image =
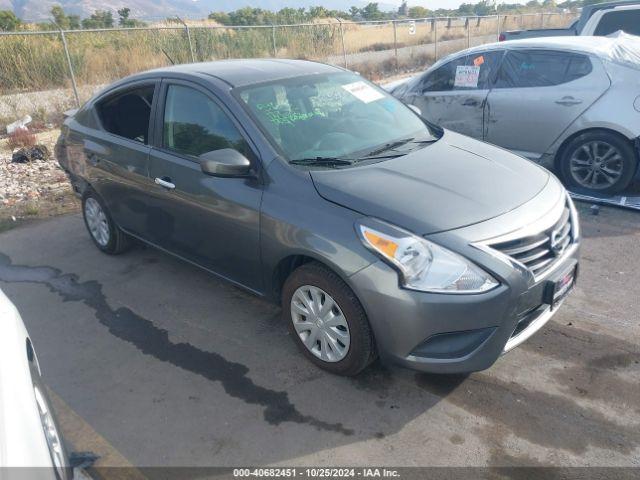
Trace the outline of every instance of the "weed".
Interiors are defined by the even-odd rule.
[[[7,147],[11,150],[18,148],[30,147],[35,145],[36,141],[36,135],[25,129],[18,129],[8,135],[7,142]]]

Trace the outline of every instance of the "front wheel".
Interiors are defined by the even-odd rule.
[[[559,166],[561,177],[569,188],[601,193],[617,193],[625,189],[631,182],[636,171],[637,163],[636,153],[629,141],[612,133],[606,132],[588,132],[575,138],[564,148]]]
[[[282,300],[283,315],[289,324],[290,332],[304,355],[317,366],[332,373],[347,376],[357,375],[375,359],[375,346],[372,332],[363,308],[354,293],[338,275],[318,263],[313,262],[304,265],[295,270],[286,281],[283,289]]]

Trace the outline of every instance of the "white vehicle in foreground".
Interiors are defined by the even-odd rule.
[[[41,378],[39,364],[29,336],[19,312],[0,289],[0,479],[27,478],[65,480],[72,478],[72,470],[69,466],[65,447],[54,415],[47,397],[46,390]]]

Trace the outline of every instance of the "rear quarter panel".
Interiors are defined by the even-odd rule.
[[[640,137],[640,112],[634,108],[634,101],[640,97],[640,71],[616,63],[602,60],[603,66],[612,83],[605,93],[576,119],[561,135],[546,153],[548,157],[553,157],[566,139],[584,130],[600,128],[610,130],[618,133],[630,140]]]

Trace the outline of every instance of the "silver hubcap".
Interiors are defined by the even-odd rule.
[[[65,477],[62,474],[66,463],[64,457],[61,440],[46,401],[42,393],[38,387],[34,385],[34,392],[37,406],[40,416],[46,440],[50,451],[54,466],[58,471],[61,479]]]
[[[291,300],[291,315],[294,327],[296,331],[306,348],[317,357],[326,362],[337,362],[343,359],[348,353],[350,342],[349,328],[341,309],[331,296],[321,289],[313,286],[303,285],[295,291]]]
[[[100,246],[104,247],[108,244],[110,236],[109,225],[105,214],[99,203],[94,198],[88,198],[85,203],[84,211],[89,230],[92,236]]]
[[[570,160],[570,171],[573,178],[578,184],[584,187],[592,189],[602,189],[607,188],[615,184],[622,175],[624,163],[624,159],[618,150],[610,144],[602,141],[592,141],[583,145],[574,152]]]

